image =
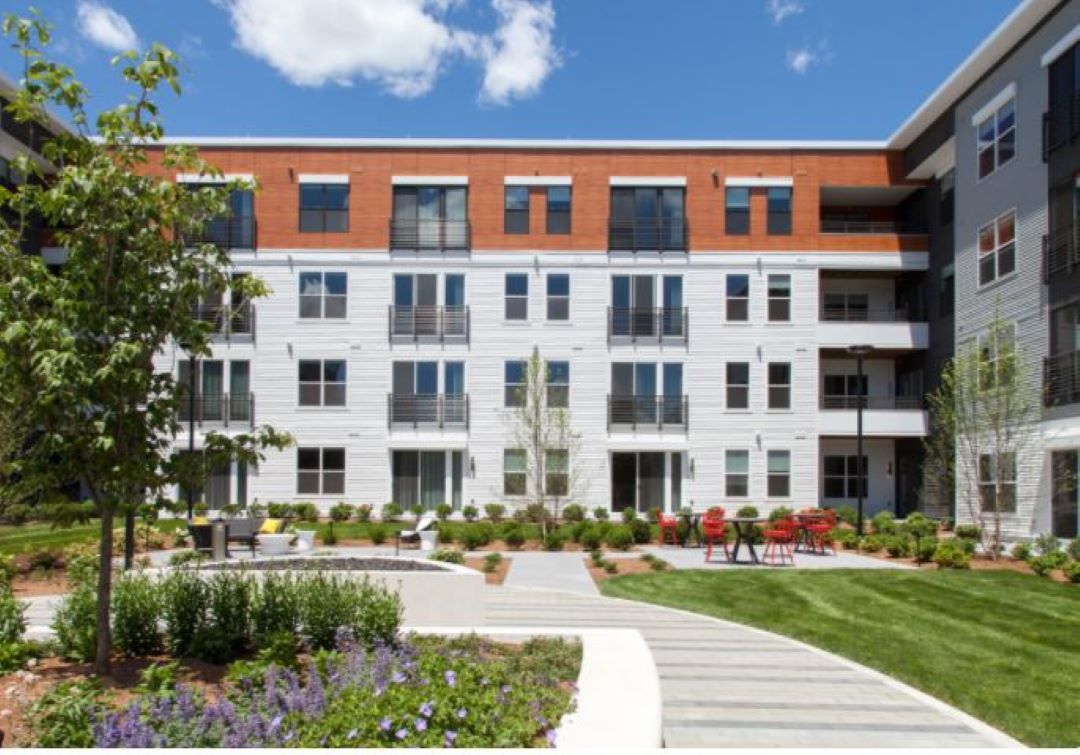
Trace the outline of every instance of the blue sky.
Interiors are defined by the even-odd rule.
[[[115,104],[127,94],[108,61],[117,47],[160,41],[183,54],[184,97],[162,96],[167,131],[173,135],[496,137],[516,138],[885,139],[1016,5],[1016,0],[254,0],[36,0],[55,27],[55,56],[74,66],[100,106]],[[0,68],[17,77],[18,61],[8,49],[0,51]],[[3,11],[24,13],[30,2],[0,0]]]

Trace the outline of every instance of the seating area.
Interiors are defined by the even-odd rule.
[[[279,555],[289,552],[290,547],[295,547],[299,550],[309,549],[313,543],[313,538],[305,533],[285,533],[287,522],[283,519],[252,517],[233,517],[212,520],[204,516],[196,516],[188,523],[188,530],[194,550],[213,556],[214,552],[214,526],[224,526],[225,557],[233,556],[228,546],[235,544],[250,551],[250,555]]]

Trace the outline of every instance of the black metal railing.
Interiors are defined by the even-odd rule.
[[[468,306],[421,305],[409,306],[391,306],[389,308],[389,330],[391,338],[406,338],[416,341],[424,339],[435,339],[442,341],[449,339],[457,339],[468,340],[470,329],[470,314]]]
[[[190,245],[210,243],[223,248],[234,249],[254,249],[256,245],[256,219],[252,216],[231,216],[212,219],[205,223],[200,232],[187,237],[186,243]]]
[[[844,306],[822,306],[821,313],[821,320],[829,322],[907,322],[912,319],[907,309],[886,306],[864,307],[848,305]]]
[[[231,423],[239,423],[254,424],[254,393],[234,394],[218,394],[196,393],[193,403],[182,386],[179,391],[180,408],[179,419],[182,423],[191,422],[193,407],[195,423],[220,423],[227,426]]]
[[[193,315],[200,321],[210,323],[214,332],[225,336],[238,335],[251,335],[254,331],[254,309],[249,302],[235,308],[222,305],[199,305],[194,308]]]
[[[1044,279],[1047,283],[1056,275],[1070,272],[1080,266],[1080,224],[1069,224],[1053,231],[1043,236],[1043,269]]]
[[[1045,405],[1049,407],[1080,402],[1080,350],[1047,357],[1044,362],[1044,377]]]
[[[685,342],[688,338],[688,308],[640,308],[608,307],[608,339],[627,339],[631,341],[646,340],[671,341]]]
[[[820,232],[832,234],[874,235],[879,234],[886,235],[890,234],[895,235],[916,234],[925,233],[925,231],[910,230],[903,224],[897,221],[889,220],[853,220],[838,218],[822,218],[820,222]]]
[[[641,427],[660,430],[667,428],[686,429],[688,424],[689,401],[686,395],[642,396],[608,395],[608,427],[630,428],[635,429]]]
[[[446,394],[424,395],[396,394],[390,393],[388,397],[388,425],[434,426],[439,427],[451,426],[468,427],[469,415],[469,398],[467,394],[456,395]]]
[[[1074,92],[1072,96],[1060,102],[1043,114],[1043,155],[1044,161],[1055,150],[1075,140],[1080,134],[1080,92]]]
[[[863,410],[920,410],[924,408],[924,402],[920,397],[897,396],[866,396],[862,398]],[[860,396],[850,396],[825,395],[821,401],[821,408],[828,410],[854,410],[858,408]]]
[[[609,251],[657,251],[661,252],[672,251],[687,251],[689,230],[686,217],[664,218],[614,218],[609,219]]]
[[[405,250],[468,251],[471,247],[471,227],[468,220],[435,219],[406,219],[392,218],[389,223],[390,250]]]

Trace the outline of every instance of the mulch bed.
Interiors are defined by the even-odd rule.
[[[1034,576],[1035,573],[1027,563],[1008,556],[1003,556],[995,561],[983,556],[974,556],[970,563],[971,570],[980,571],[1013,571]],[[859,552],[852,550],[846,552],[916,567],[925,570],[935,570],[939,568],[932,562],[916,564],[913,557],[891,557],[884,551],[873,553]],[[1069,582],[1060,570],[1053,570],[1046,578],[1062,583]]]
[[[653,572],[654,570],[649,562],[643,561],[639,558],[611,558],[607,560],[618,564],[618,572],[614,574],[609,574],[601,567],[596,567],[591,558],[586,558],[585,565],[587,570],[594,581],[598,584],[607,579],[617,576],[629,574],[637,574]],[[674,568],[669,565],[668,571]]]
[[[494,572],[489,573],[483,573],[484,559],[481,557],[467,557],[465,561],[465,565],[470,568],[480,571],[484,574],[486,584],[495,586],[502,585],[509,571],[512,559],[504,557],[499,564]]]

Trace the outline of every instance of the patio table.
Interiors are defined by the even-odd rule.
[[[764,523],[769,520],[763,517],[736,517],[726,518],[726,522],[732,525],[736,536],[734,547],[731,552],[730,562],[737,563],[740,548],[745,542],[750,554],[750,561],[744,563],[761,564],[753,542],[755,525]]]

